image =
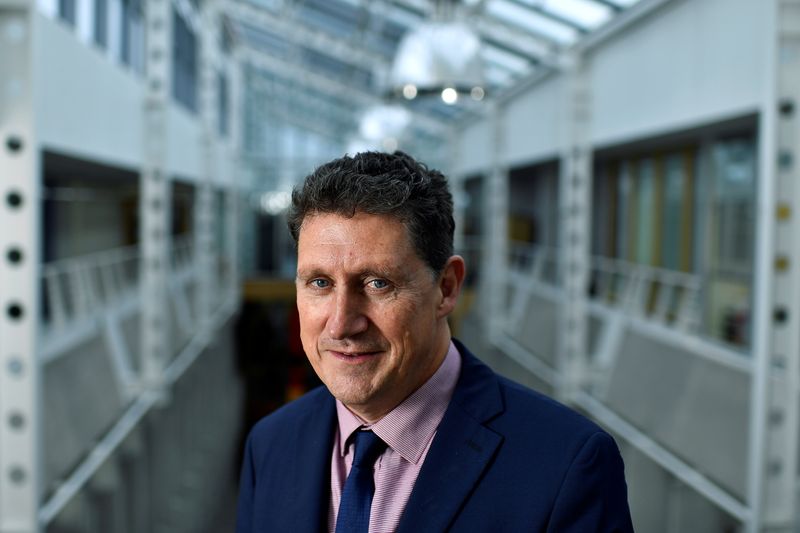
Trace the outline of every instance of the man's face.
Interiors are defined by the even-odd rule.
[[[442,275],[437,278],[415,251],[404,225],[392,217],[359,213],[350,218],[324,213],[307,216],[300,230],[298,241],[297,300],[304,349],[314,369],[333,395],[364,419],[373,422],[391,410],[427,380],[436,370],[447,352],[450,334],[446,318],[455,305],[464,271],[462,259],[454,255],[447,264]]]

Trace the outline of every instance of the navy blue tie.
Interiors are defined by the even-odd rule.
[[[371,431],[357,431],[355,434],[354,457],[350,472],[345,483],[338,511],[335,533],[367,533],[369,526],[370,510],[374,493],[374,476],[373,471],[374,463],[387,446],[380,438]]]

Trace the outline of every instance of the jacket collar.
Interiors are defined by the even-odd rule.
[[[453,397],[441,423],[416,482],[399,525],[397,533],[414,532],[422,530],[443,531],[447,529],[501,444],[504,438],[484,425],[502,412],[504,407],[497,376],[466,349],[465,345],[453,340],[462,356],[462,369]]]

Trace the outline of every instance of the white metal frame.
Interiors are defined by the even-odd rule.
[[[586,290],[590,266],[589,257],[589,230],[591,187],[591,147],[589,143],[590,101],[588,92],[586,67],[583,56],[576,53],[569,58],[565,74],[568,78],[568,84],[565,119],[567,123],[567,137],[564,141],[560,167],[559,209],[561,224],[560,270],[563,276],[564,298],[561,303],[560,310],[557,363],[559,370],[556,392],[563,399],[570,401],[584,381],[588,354],[587,335]]]
[[[494,102],[488,113],[492,128],[492,166],[486,182],[486,201],[485,208],[487,227],[484,237],[485,242],[483,247],[486,252],[483,256],[483,263],[481,267],[480,290],[483,301],[488,302],[485,315],[488,326],[489,338],[495,338],[501,330],[506,288],[504,282],[507,270],[508,252],[508,225],[507,214],[509,210],[509,180],[508,169],[504,163],[505,142],[503,130],[503,118],[506,108]]]
[[[747,531],[789,531],[795,528],[797,495],[798,407],[800,383],[800,260],[797,239],[800,229],[800,188],[796,183],[799,170],[800,128],[797,92],[800,85],[800,3],[796,0],[774,0],[765,4],[769,14],[770,57],[765,58],[765,92],[761,109],[760,134],[760,161],[757,197],[756,264],[754,304],[754,370],[751,389],[751,422],[749,444],[748,504],[752,509],[752,519],[747,525]]]
[[[169,263],[171,192],[171,182],[167,165],[168,142],[167,127],[167,106],[170,102],[172,66],[172,3],[164,0],[147,0],[146,10],[147,40],[147,62],[144,141],[143,168],[140,180],[140,242],[142,247],[141,280],[142,313],[141,322],[141,334],[142,342],[140,356],[144,387],[163,393],[162,373],[168,356],[167,350],[169,330],[166,300]]]
[[[41,473],[40,442],[40,376],[36,359],[37,320],[39,315],[38,292],[40,152],[34,128],[34,78],[33,64],[35,36],[35,7],[34,2],[2,0],[0,4],[0,83],[0,213],[0,312],[0,533],[37,532],[36,513]]]

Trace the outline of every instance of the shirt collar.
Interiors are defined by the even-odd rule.
[[[340,401],[336,400],[339,429],[339,447],[342,457],[347,454],[347,442],[351,434],[363,426],[375,432],[389,447],[411,463],[417,465],[443,417],[453,393],[460,372],[461,358],[454,344],[450,342],[449,349],[443,362],[434,374],[418,389],[385,416],[370,426],[351,411]]]

